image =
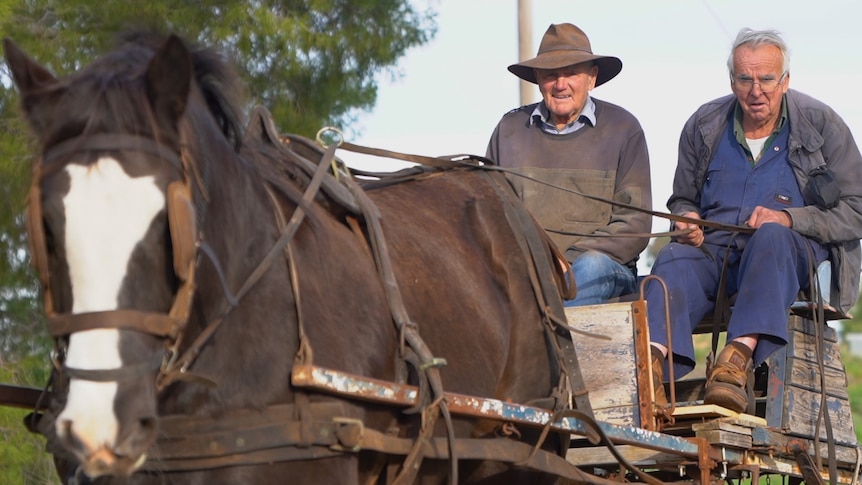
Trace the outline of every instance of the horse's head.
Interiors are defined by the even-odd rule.
[[[132,473],[154,441],[157,433],[156,378],[164,359],[164,339],[175,338],[176,324],[187,316],[189,296],[184,283],[192,269],[194,211],[190,206],[181,151],[181,126],[192,83],[193,65],[188,50],[178,38],[172,37],[157,50],[140,45],[117,50],[69,78],[57,79],[7,39],[4,43],[6,59],[21,96],[24,113],[41,145],[41,157],[35,162],[28,214],[32,256],[42,281],[50,328],[65,354],[61,369],[70,379],[65,407],[55,421],[56,433],[63,445],[77,456],[88,476]]]

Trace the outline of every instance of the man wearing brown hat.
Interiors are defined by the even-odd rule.
[[[529,209],[563,252],[572,269],[578,289],[577,298],[565,302],[567,307],[600,303],[636,290],[636,260],[648,242],[648,237],[636,237],[651,230],[651,215],[587,198],[546,185],[560,186],[578,192],[651,210],[651,196],[649,158],[643,130],[635,117],[623,108],[590,96],[590,91],[613,78],[621,71],[622,63],[617,57],[593,55],[588,37],[576,26],[565,23],[551,25],[544,35],[535,58],[509,66],[508,70],[522,79],[538,85],[544,101],[515,109],[504,115],[492,134],[486,154],[494,163],[529,177],[511,176],[511,181]]]

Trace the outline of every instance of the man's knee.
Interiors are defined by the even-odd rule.
[[[584,275],[605,274],[613,270],[613,262],[610,257],[597,251],[586,251],[577,258],[572,264],[572,269],[576,276],[580,273]]]
[[[783,243],[788,244],[792,243],[793,234],[793,230],[776,223],[768,223],[759,227],[751,236],[749,242],[745,245],[748,247],[762,244],[771,246],[777,243]]]
[[[686,244],[671,242],[666,245],[659,251],[654,264],[654,268],[660,268],[667,265],[673,265],[682,262],[687,265],[691,264],[695,259],[702,259],[704,254],[702,249]]]

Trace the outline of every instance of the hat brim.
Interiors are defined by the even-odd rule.
[[[594,55],[578,51],[565,50],[548,52],[529,60],[508,66],[508,70],[519,78],[537,85],[534,69],[557,69],[586,62],[593,62],[598,68],[598,72],[595,86],[600,86],[618,75],[622,68],[622,62],[618,57]]]

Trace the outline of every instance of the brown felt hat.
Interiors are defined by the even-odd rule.
[[[595,86],[603,84],[617,75],[622,70],[622,62],[618,57],[593,55],[588,37],[581,29],[569,23],[550,25],[543,37],[539,47],[537,56],[532,59],[508,66],[508,70],[523,80],[537,84],[534,69],[556,69],[591,61],[599,68]]]

